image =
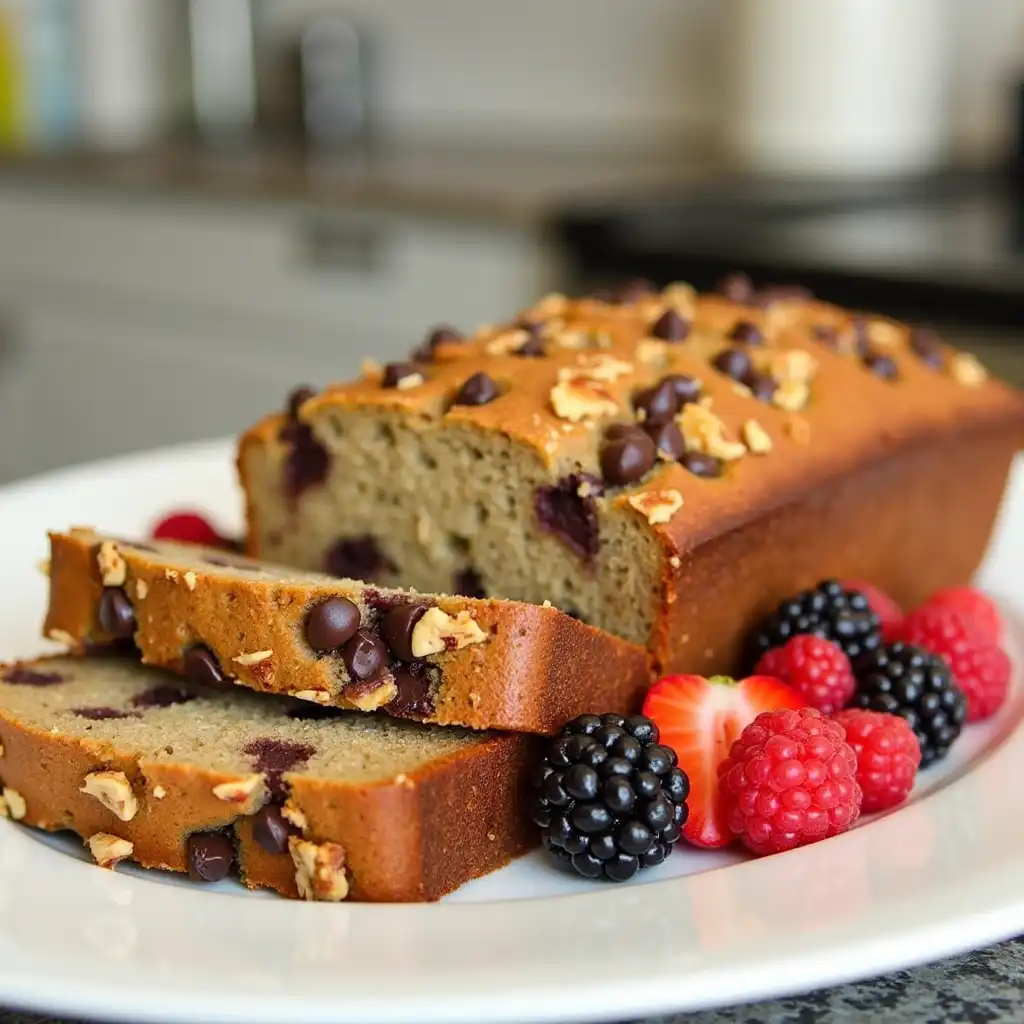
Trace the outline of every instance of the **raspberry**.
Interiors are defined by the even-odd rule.
[[[1005,652],[979,634],[973,621],[968,619],[955,604],[935,605],[929,603],[910,613],[898,629],[897,639],[923,648],[941,657],[947,664],[955,682],[967,699],[967,721],[979,721],[990,717],[997,712],[1006,699],[1012,672],[1011,660]]]
[[[912,789],[921,759],[920,744],[904,718],[870,710],[850,709],[833,716],[833,720],[845,728],[847,742],[853,749],[857,758],[856,778],[863,794],[861,809],[864,814],[887,809],[902,803]]]
[[[813,635],[798,635],[789,640],[785,645],[767,652],[759,659],[753,674],[771,676],[789,685],[805,703],[827,715],[842,709],[854,695],[855,679],[849,658],[836,643]]]
[[[163,540],[212,546],[222,546],[223,540],[214,527],[203,515],[192,512],[183,511],[170,514],[161,519],[152,530],[152,537],[157,540]]]
[[[925,607],[938,607],[956,610],[974,629],[979,636],[992,644],[1000,645],[1003,633],[1003,624],[997,607],[991,599],[978,590],[968,587],[950,587],[936,592],[926,603]]]
[[[840,725],[811,708],[764,712],[746,727],[719,768],[719,786],[730,830],[755,854],[777,853],[845,832],[858,818],[862,794],[856,779],[857,758]]]
[[[856,580],[846,580],[841,583],[845,590],[859,592],[866,598],[870,607],[879,617],[881,624],[883,635],[888,639],[890,632],[903,619],[903,611],[893,598],[879,588],[872,584]]]

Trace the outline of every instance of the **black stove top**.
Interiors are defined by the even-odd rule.
[[[1004,174],[963,174],[894,183],[810,183],[729,180],[700,194],[651,196],[601,207],[568,211],[557,227],[582,283],[641,275],[660,281],[686,278],[702,289],[709,287],[726,272],[740,268],[759,280],[800,281],[825,298],[854,307],[874,309],[909,318],[938,317],[974,325],[1024,329],[1024,186]]]

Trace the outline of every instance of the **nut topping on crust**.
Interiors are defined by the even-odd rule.
[[[632,495],[628,498],[629,504],[643,515],[651,525],[667,523],[683,505],[683,498],[679,491],[672,489],[654,490]]]
[[[281,814],[283,818],[300,831],[305,833],[308,828],[308,819],[302,810],[293,804],[286,802],[281,808]]]
[[[95,834],[87,839],[86,843],[95,862],[100,866],[106,868],[113,868],[122,860],[131,856],[135,845],[129,841],[108,833],[101,832]]]
[[[292,836],[289,840],[289,849],[295,868],[295,880],[300,896],[306,900],[337,902],[344,900],[349,892],[345,868],[345,851],[341,845],[333,842],[326,842],[319,844]]]
[[[973,354],[967,353],[959,353],[951,359],[950,370],[955,380],[962,385],[973,387],[983,384],[988,378],[988,372]]]
[[[818,362],[812,354],[804,350],[798,349],[791,349],[776,353],[770,360],[770,373],[780,384],[790,381],[809,383],[813,378],[818,368]]]
[[[588,364],[584,361],[585,357],[579,357],[580,366],[574,368],[568,367],[559,370],[559,380],[571,380],[581,378],[597,381],[614,382],[621,376],[632,373],[634,368],[632,364],[611,356],[600,356]]]
[[[574,422],[614,415],[619,411],[618,403],[608,391],[598,383],[581,376],[576,376],[570,379],[561,380],[551,389],[550,396],[552,408],[559,418]]]
[[[139,578],[135,581],[136,596],[138,600],[142,600],[146,598],[149,591],[148,584],[143,579]]]
[[[127,567],[127,563],[118,550],[117,545],[112,541],[104,541],[100,545],[97,557],[97,561],[103,585],[107,587],[120,587],[125,583]]]
[[[0,796],[0,816],[7,817],[17,821],[23,819],[27,812],[27,805],[23,796],[15,789],[8,787],[4,787]]]
[[[782,382],[774,394],[772,400],[774,405],[790,412],[798,412],[806,406],[810,393],[808,385],[804,382],[793,380],[787,380]]]
[[[190,592],[196,590],[197,580],[196,572],[189,570],[183,573],[183,578],[187,587]]]
[[[374,711],[388,704],[398,696],[398,687],[392,680],[383,681],[372,689],[368,690],[360,688],[353,692],[345,692],[343,696],[361,711]]]
[[[752,419],[745,422],[742,428],[742,437],[749,451],[754,454],[766,454],[772,450],[772,441],[770,435],[756,420]]]
[[[80,791],[95,798],[123,822],[132,821],[138,810],[138,801],[124,772],[118,771],[100,771],[87,774]]]
[[[265,792],[264,780],[262,774],[256,773],[241,779],[231,781],[214,786],[212,792],[216,798],[227,803],[246,804],[253,804],[262,803]]]
[[[232,661],[243,666],[249,666],[261,663],[273,657],[273,650],[263,650],[255,652],[245,653],[233,657]]]
[[[430,607],[419,619],[412,631],[411,638],[411,650],[415,658],[419,658],[446,650],[459,650],[465,647],[484,642],[488,636],[478,625],[468,610],[462,610],[453,617],[437,607]]]
[[[725,423],[707,407],[699,403],[688,403],[677,418],[688,451],[695,451],[726,461],[732,461],[743,457],[747,450],[743,443],[727,439],[725,435]]]

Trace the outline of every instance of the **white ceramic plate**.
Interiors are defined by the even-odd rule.
[[[1018,677],[1011,700],[994,723],[970,728],[949,763],[924,775],[912,804],[822,844],[754,862],[734,853],[677,852],[660,868],[623,887],[577,882],[548,867],[539,853],[468,886],[440,905],[398,906],[304,904],[248,893],[237,883],[203,887],[174,876],[123,867],[112,873],[87,864],[79,843],[0,821],[0,1004],[87,1018],[168,1021],[548,1021],[621,1019],[791,993],[902,967],[1024,931],[1024,728],[1024,696]],[[161,511],[187,504],[211,510],[226,529],[239,527],[229,444],[212,443],[102,463],[0,490],[1,656],[28,655],[46,646],[36,639],[45,590],[35,563],[46,554],[43,530],[88,522],[114,532],[141,534]],[[1024,608],[1024,460],[1020,462],[982,579],[1018,615]],[[1021,665],[1021,632],[1015,624],[1014,655]]]

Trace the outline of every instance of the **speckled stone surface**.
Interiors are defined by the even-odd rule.
[[[1024,937],[1010,942],[928,966],[872,980],[817,992],[803,997],[758,1003],[743,1007],[649,1019],[641,1024],[836,1024],[850,1024],[868,1020],[875,1024],[942,1024],[949,1023],[992,1024],[1024,1020]],[[0,1011],[0,1024],[71,1024],[52,1018]]]

